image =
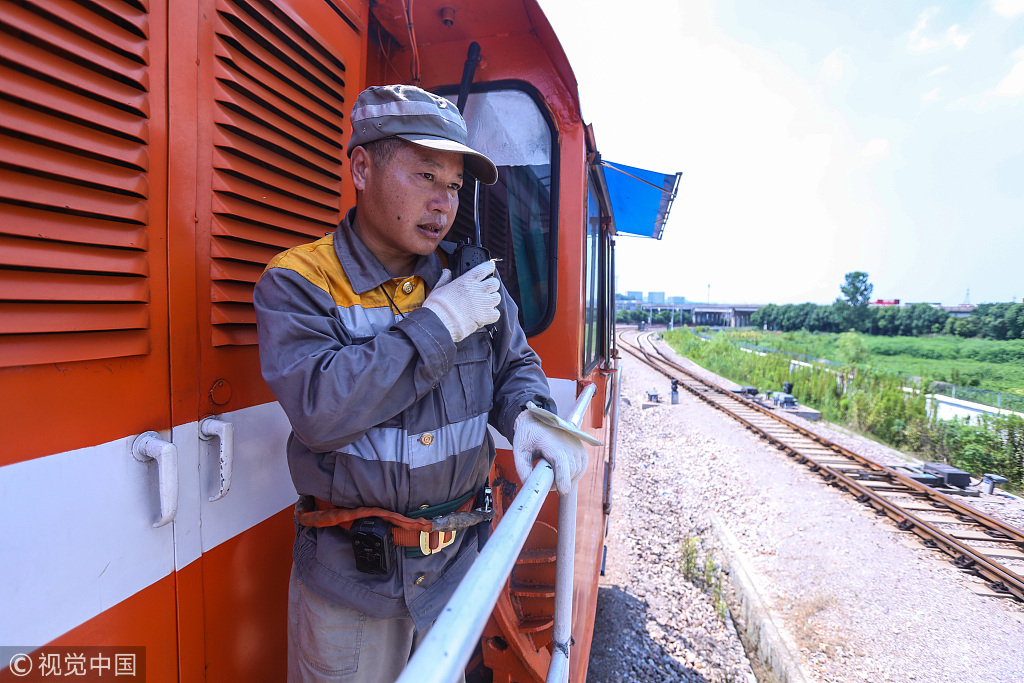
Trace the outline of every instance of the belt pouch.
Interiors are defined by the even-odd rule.
[[[395,548],[391,531],[391,525],[378,517],[367,517],[355,521],[349,530],[357,570],[363,573],[379,575],[386,575],[391,573],[395,563]]]

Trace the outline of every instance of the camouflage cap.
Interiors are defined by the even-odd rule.
[[[485,155],[467,146],[467,127],[458,109],[447,99],[413,86],[400,85],[373,86],[361,92],[355,103],[350,117],[352,132],[347,148],[349,157],[355,147],[385,138],[396,137],[417,145],[433,149],[464,154],[465,167],[475,178],[488,185],[495,183],[498,176],[495,164]]]

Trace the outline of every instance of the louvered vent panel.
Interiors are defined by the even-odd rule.
[[[129,0],[115,2],[28,0],[4,3],[0,15],[0,367],[66,362],[146,354],[150,348],[148,225],[148,20],[146,3]]]
[[[314,36],[267,0],[224,0],[218,5],[215,83],[214,185],[211,256],[212,342],[216,347],[257,344],[252,289],[270,258],[286,248],[314,240],[333,230],[341,216],[342,115],[345,91],[345,68],[340,59]]]

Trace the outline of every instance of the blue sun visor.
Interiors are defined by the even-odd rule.
[[[601,165],[604,169],[604,175],[612,209],[616,234],[624,234],[661,239],[679,184],[682,173],[665,174],[602,160]]]

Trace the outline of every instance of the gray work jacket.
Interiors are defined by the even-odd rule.
[[[500,320],[492,331],[484,328],[457,344],[435,313],[419,306],[442,273],[440,255],[420,256],[411,277],[393,279],[352,230],[353,208],[335,232],[314,243],[298,246],[273,258],[254,290],[262,374],[289,418],[292,428],[286,453],[293,482],[300,496],[314,496],[340,507],[379,507],[405,514],[456,499],[485,485],[496,452],[486,424],[490,423],[511,442],[515,420],[528,401],[551,405],[548,383],[518,321],[518,308],[501,286]],[[386,577],[357,572],[348,532],[338,528],[297,527],[293,554],[299,578],[324,599],[379,617],[411,616],[420,631],[436,618],[477,555],[477,529],[460,532],[451,546],[426,557],[408,558],[398,548],[396,568]],[[385,287],[399,313],[383,293]]]

